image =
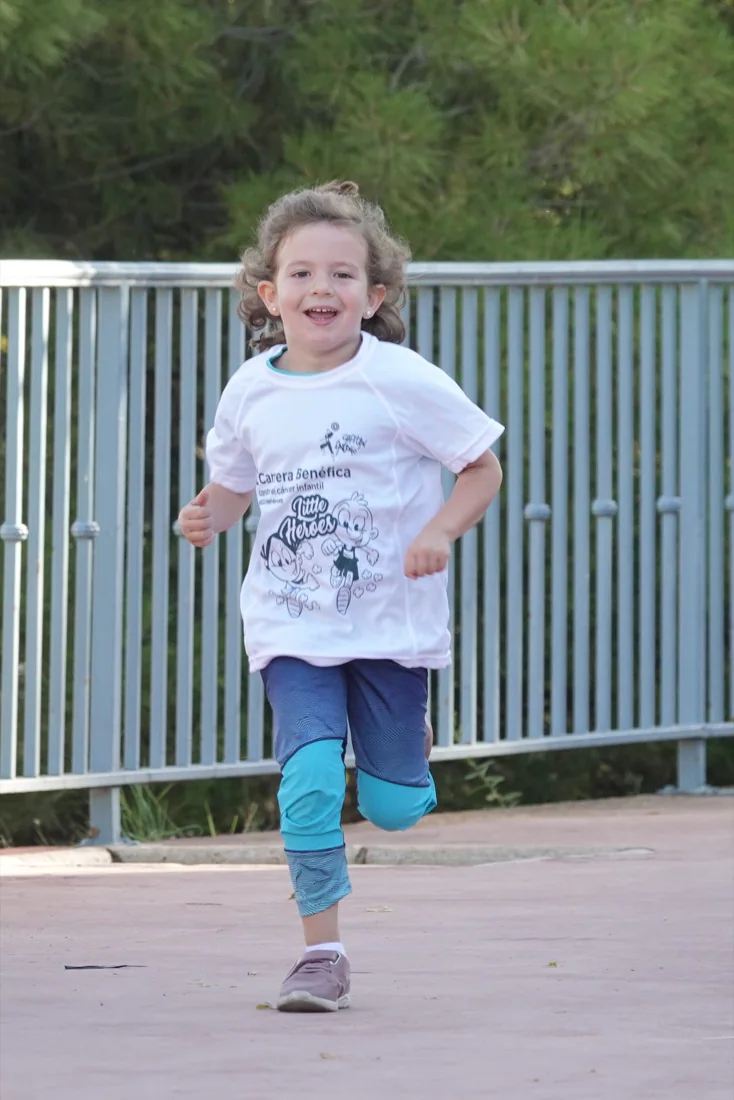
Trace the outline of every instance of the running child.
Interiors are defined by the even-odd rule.
[[[223,391],[206,446],[210,483],[179,513],[180,530],[194,546],[205,547],[244,516],[256,493],[261,516],[240,600],[250,670],[261,674],[274,718],[274,754],[282,773],[279,794],[281,828],[306,948],[284,981],[277,1007],[283,1012],[335,1011],[349,1004],[350,966],[339,928],[339,904],[351,891],[340,821],[345,792],[344,757],[348,723],[356,760],[359,810],[365,818],[384,830],[407,830],[437,806],[428,761],[433,736],[427,717],[428,675],[451,662],[447,573],[452,544],[480,520],[501,486],[501,468],[491,449],[504,428],[480,410],[444,372],[404,346],[400,306],[406,291],[407,247],[389,233],[382,209],[360,197],[356,184],[344,182],[293,192],[273,203],[260,224],[256,247],[245,252],[237,282],[242,294],[240,316],[252,334],[256,354],[235,373]],[[442,492],[441,466],[458,475],[448,501]]]

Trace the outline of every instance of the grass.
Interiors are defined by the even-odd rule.
[[[194,825],[185,827],[177,826],[172,819],[166,800],[171,790],[171,784],[158,791],[149,786],[133,786],[121,793],[122,830],[124,835],[131,840],[141,843],[148,843],[189,836],[197,836],[202,834],[202,827]],[[213,828],[210,810],[209,819]]]

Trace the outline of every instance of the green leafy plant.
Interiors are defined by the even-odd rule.
[[[518,804],[521,800],[521,794],[517,792],[506,792],[501,789],[506,781],[505,777],[497,772],[495,761],[491,758],[469,760],[464,778],[464,784],[469,801],[473,804],[478,800],[485,806],[491,806],[499,808],[508,808]]]

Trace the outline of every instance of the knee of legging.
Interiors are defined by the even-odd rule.
[[[359,771],[358,780],[358,807],[361,814],[375,826],[386,831],[401,831],[409,829],[435,808],[437,803],[434,783],[430,775],[428,785],[420,787],[395,784]]]
[[[310,743],[298,750],[284,765],[278,796],[281,818],[281,830],[284,834],[295,833],[317,836],[339,830],[345,791],[345,770],[342,755],[342,742],[334,739]]]

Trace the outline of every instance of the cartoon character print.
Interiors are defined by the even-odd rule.
[[[338,589],[336,604],[339,614],[346,615],[353,593],[358,599],[366,591],[374,591],[382,576],[363,568],[361,576],[358,552],[362,553],[369,566],[373,567],[379,559],[379,552],[369,545],[379,534],[367,501],[359,492],[354,492],[351,497],[336,504],[332,513],[336,522],[336,531],[322,543],[322,550],[325,555],[334,559],[331,571],[331,586]]]
[[[280,593],[270,591],[270,595],[274,596],[278,605],[285,604],[291,617],[298,618],[302,613],[304,606],[308,610],[316,610],[320,606],[309,597],[309,593],[317,590],[320,587],[315,575],[320,571],[320,566],[314,565],[308,570],[306,562],[310,562],[314,555],[314,550],[310,542],[304,541],[293,544],[280,533],[272,533],[262,547],[261,555],[269,572],[279,581],[284,582]]]

